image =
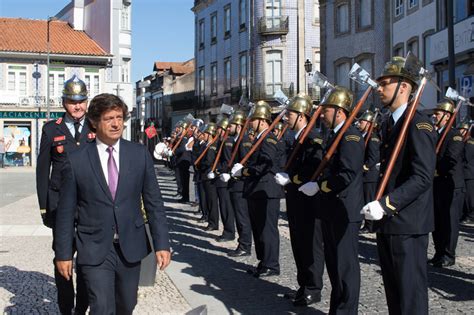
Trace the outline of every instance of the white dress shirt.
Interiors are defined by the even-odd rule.
[[[97,136],[96,139],[96,143],[98,151],[100,161],[101,165],[107,184],[108,184],[108,166],[109,152],[107,151],[108,145],[100,141],[100,140]],[[113,146],[114,150],[113,151],[113,155],[117,168],[118,171],[120,171],[119,167],[120,167],[119,159],[120,141],[117,141]]]
[[[75,137],[75,134],[74,121],[72,118],[67,115],[65,115],[65,123],[72,136]],[[79,122],[79,133],[83,132],[82,131],[83,125],[84,127],[85,118],[82,118]]]
[[[395,110],[391,115],[392,118],[394,122],[394,126],[403,114],[407,108],[407,103],[405,103]]]

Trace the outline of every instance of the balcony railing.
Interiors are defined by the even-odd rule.
[[[284,35],[288,34],[289,30],[288,16],[280,16],[276,17],[263,17],[259,19],[258,26],[258,33],[261,35]]]
[[[47,107],[46,100],[46,96],[39,96],[38,98],[35,96],[17,96],[13,97],[4,97],[0,102],[0,106],[5,107],[5,106],[14,107],[33,108],[38,107],[45,108]],[[53,108],[62,107],[62,97],[50,97],[49,101],[50,103],[50,107]]]

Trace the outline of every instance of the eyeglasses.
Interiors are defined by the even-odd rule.
[[[394,78],[390,78],[392,79],[386,79],[382,81],[378,82],[379,87],[384,87],[392,83],[396,83],[398,80]]]

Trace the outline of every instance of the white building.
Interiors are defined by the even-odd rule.
[[[289,95],[306,91],[306,75],[304,64],[307,59],[311,61],[314,69],[319,69],[320,52],[319,35],[319,1],[289,0],[234,0],[230,1],[218,0],[196,0],[192,9],[195,14],[195,26],[196,94],[198,98],[198,115],[216,116],[222,103],[234,105],[238,103],[242,94],[247,94],[251,100],[262,99],[271,100],[274,93],[280,88]]]

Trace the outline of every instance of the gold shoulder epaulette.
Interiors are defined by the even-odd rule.
[[[461,141],[464,139],[460,136],[454,136],[453,139],[453,141]]]
[[[376,142],[380,142],[380,139],[376,137],[372,137],[371,140],[371,141]]]
[[[323,142],[323,139],[319,138],[315,138],[311,140],[311,143],[314,144],[320,144],[320,146]]]
[[[419,130],[426,130],[430,132],[434,131],[433,130],[433,126],[431,124],[424,122],[420,123],[418,123],[416,124],[416,128]]]
[[[233,145],[233,143],[227,142],[226,141],[225,145],[228,146],[232,147]]]
[[[266,141],[272,144],[275,144],[276,146],[277,142],[277,141],[271,138],[267,138]]]
[[[474,140],[468,140],[467,143],[470,144],[474,144]]]
[[[345,140],[349,142],[349,141],[353,141],[358,142],[360,141],[360,137],[355,135],[347,135],[346,137],[345,135]]]
[[[248,142],[246,142],[242,144],[244,145],[242,146],[247,147],[252,147],[252,143]]]
[[[210,146],[209,150],[210,149],[213,150],[217,150],[217,147],[215,146]]]

